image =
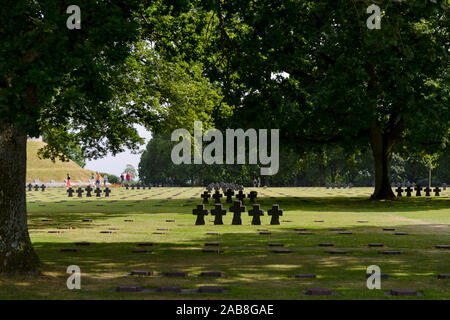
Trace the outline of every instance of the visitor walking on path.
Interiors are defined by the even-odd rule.
[[[126,175],[126,180],[128,184],[131,182],[131,176],[128,172]]]
[[[90,183],[93,187],[95,184],[95,178],[94,173],[92,173],[90,181]]]
[[[123,186],[124,182],[124,177],[123,172],[120,176],[121,182],[121,186]]]
[[[105,174],[104,173],[103,179],[104,183],[104,187],[106,188],[107,186],[108,176]]]
[[[96,186],[99,187],[100,183],[100,181],[101,177],[99,173],[97,171],[96,182]]]
[[[70,187],[71,185],[70,181],[71,179],[70,175],[71,174],[67,173],[67,180],[66,178],[67,183],[67,187]]]

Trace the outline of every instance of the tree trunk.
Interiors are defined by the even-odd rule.
[[[26,174],[26,150],[27,136],[12,125],[0,122],[0,235],[0,274],[11,274],[38,273],[39,259],[32,247],[28,232],[26,206],[26,192],[25,188]]]
[[[373,124],[370,131],[370,139],[375,166],[375,190],[371,197],[373,199],[381,200],[382,199],[396,199],[395,195],[392,191],[390,177],[390,166],[392,151],[394,144],[393,140],[389,138],[389,134],[382,134],[377,124]]]

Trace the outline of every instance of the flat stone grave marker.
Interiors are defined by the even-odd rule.
[[[390,275],[381,273],[380,276],[381,279],[387,279],[390,277],[388,276]],[[368,277],[372,276],[372,273],[366,273],[366,278],[370,278]]]
[[[264,211],[260,209],[260,205],[258,204],[254,204],[252,209],[248,211],[249,216],[253,217],[252,218],[252,220],[251,224],[254,225],[261,225],[261,222],[260,217],[264,215]]]
[[[350,232],[339,232],[340,235],[351,235],[354,233]]]
[[[62,252],[79,252],[79,249],[75,248],[63,248],[59,250]]]
[[[316,278],[316,275],[314,274],[297,274],[296,273],[295,278]]]
[[[89,242],[75,242],[74,244],[78,246],[89,246],[92,244]]]
[[[210,235],[219,235],[219,233],[217,232],[208,232],[205,234]]]
[[[307,295],[322,296],[330,295],[332,294],[332,290],[327,288],[309,288],[303,293]]]
[[[167,233],[163,232],[154,232],[151,234],[160,235],[164,235]]]
[[[282,254],[292,253],[293,251],[289,249],[276,249],[272,251],[273,253]]]
[[[450,245],[436,245],[435,248],[440,249],[450,249]]]
[[[268,231],[268,229],[257,229],[257,231]]]
[[[347,251],[343,250],[331,250],[333,251],[328,251],[329,254],[347,254]]]
[[[49,222],[53,220],[51,219],[49,219],[45,218],[40,220],[43,222]]]
[[[223,273],[219,271],[203,271],[205,272],[201,272],[199,276],[202,277],[222,277],[223,275]]]
[[[201,293],[224,293],[225,291],[223,287],[217,286],[202,286],[198,288],[198,292]]]
[[[122,285],[124,286],[120,286],[116,287],[115,291],[118,292],[138,292],[142,291],[142,287],[138,285]]]
[[[151,276],[153,275],[153,271],[143,270],[132,270],[130,273],[131,276]]]
[[[186,277],[188,276],[188,272],[182,271],[166,271],[168,272],[163,272],[163,276],[170,277]]]
[[[214,249],[206,248],[201,250],[203,251],[201,252],[206,253],[218,253],[216,254],[223,252],[219,249]]]
[[[300,232],[297,234],[302,235],[312,235],[315,233],[309,232]]]
[[[395,231],[395,228],[384,228],[381,230],[386,231]]]
[[[317,245],[320,247],[332,247],[335,245],[332,243],[321,243]]]
[[[166,222],[175,222],[175,220],[171,219],[167,219]]]
[[[142,242],[137,244],[139,245],[137,246],[155,246],[156,244],[157,243],[149,242]]]
[[[412,289],[391,289],[390,291],[390,295],[395,296],[417,296],[418,294],[418,292],[416,290]]]
[[[82,219],[82,222],[91,222],[94,220],[90,219]]]
[[[381,243],[371,243],[367,245],[369,246],[367,247],[382,247],[385,245]]]
[[[437,277],[437,279],[450,279],[450,274],[439,274]]]
[[[309,229],[303,228],[295,228],[294,231],[306,231]]]
[[[134,222],[134,220],[132,219],[125,219],[124,222]]]
[[[51,230],[47,232],[50,233],[56,233],[54,234],[62,233],[62,231],[55,230]]]
[[[258,233],[261,235],[271,235],[272,233],[268,231],[262,231]]]
[[[369,221],[367,220],[359,220],[356,222],[361,223],[366,223]]]
[[[219,246],[220,244],[216,242],[212,243],[205,243],[204,246]]]
[[[382,251],[378,253],[381,253],[379,254],[390,255],[399,255],[403,253],[400,251]]]
[[[394,233],[394,235],[408,235],[408,233],[404,232],[398,232]]]
[[[232,225],[242,225],[241,214],[241,213],[246,211],[246,207],[242,205],[241,201],[239,200],[235,200],[233,206],[230,207],[229,211],[234,213],[233,214]]]
[[[61,227],[57,227],[57,229],[68,230],[74,229],[74,228],[69,226],[67,227],[63,227],[65,226]]]
[[[180,286],[165,286],[163,287],[159,287],[155,290],[158,292],[164,292],[179,293],[183,290],[182,289]]]
[[[334,228],[330,229],[330,231],[343,231],[346,229],[342,228]]]
[[[314,222],[319,223],[321,223],[325,221],[323,220],[314,220]]]
[[[100,233],[105,234],[111,234],[114,232],[112,231],[100,231]]]
[[[271,247],[284,247],[284,244],[280,243],[269,243],[268,246]]]
[[[150,251],[146,249],[136,249],[132,250],[132,253],[149,253]]]

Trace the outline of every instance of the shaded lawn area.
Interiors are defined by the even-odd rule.
[[[198,194],[201,188],[155,188],[151,190],[115,190],[111,199],[89,199],[66,198],[64,189],[56,189],[43,193],[35,193],[30,196],[28,205],[30,234],[36,250],[44,264],[41,277],[0,278],[0,299],[282,299],[450,299],[450,280],[436,280],[437,274],[450,273],[450,249],[435,249],[438,244],[450,244],[450,201],[448,197],[434,198],[403,198],[397,201],[370,201],[361,196],[343,197],[338,195],[326,197],[279,195],[290,190],[265,189],[261,192],[269,196],[257,199],[265,213],[261,219],[263,226],[252,226],[247,212],[242,215],[243,226],[231,226],[232,213],[227,212],[223,226],[214,226],[210,214],[205,218],[206,226],[195,226],[192,210],[200,202]],[[175,285],[185,288],[194,288],[204,285],[219,285],[229,290],[229,294],[123,293],[113,292],[116,286],[136,283],[146,288]],[[369,265],[378,265],[390,278],[382,281],[382,290],[367,290],[365,272]],[[66,268],[75,264],[82,270],[81,290],[68,290]],[[424,297],[389,297],[383,293],[393,288],[410,288],[423,292]],[[309,297],[299,292],[312,287],[329,287],[340,294],[324,297]],[[280,226],[271,226],[267,211],[273,203],[278,203],[284,211]],[[191,275],[186,278],[171,278],[159,276],[160,271],[187,270]],[[287,254],[274,254],[268,243],[282,243],[294,252]],[[202,253],[205,242],[219,242],[222,253]],[[60,252],[60,248],[75,247],[74,242],[91,241],[92,246],[80,247],[78,253]],[[139,242],[155,242],[149,253],[132,253]],[[132,270],[153,270],[157,275],[149,277],[135,277],[125,276]],[[222,271],[226,277],[218,278],[197,277],[201,271]],[[295,279],[296,273],[312,273],[317,275],[317,279]],[[383,255],[378,252],[389,250],[401,251],[402,255]],[[347,250],[346,255],[330,255],[329,250]],[[368,243],[384,243],[384,248],[369,248]],[[302,235],[294,228],[305,228],[313,235]],[[339,234],[331,228],[343,228],[352,235]],[[269,229],[273,234],[260,235],[257,229]],[[318,243],[334,243],[334,248],[319,247]],[[112,234],[100,234],[101,230],[118,229]],[[395,227],[396,231],[382,231],[384,227]],[[48,230],[60,230],[62,234],[50,234]],[[219,235],[208,235],[207,232],[219,232]],[[87,217],[93,222],[81,222]],[[409,235],[394,235],[404,231]],[[251,207],[246,198],[247,211]],[[69,226],[75,229],[57,229]],[[227,211],[230,205],[223,202]],[[43,217],[53,221],[44,222]],[[172,218],[176,222],[165,222]]]

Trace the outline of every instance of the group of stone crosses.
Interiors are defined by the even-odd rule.
[[[416,186],[416,184],[407,182],[408,183],[402,182],[404,183],[396,185],[398,184],[393,183],[393,187],[397,187],[395,190],[396,194],[397,192],[397,197],[401,197],[403,192],[406,192],[406,197],[411,197],[413,191],[416,191],[415,196],[419,197],[423,194],[420,192],[424,190],[426,198],[431,196],[431,192],[434,192],[435,197],[436,196],[440,196],[441,189],[437,186],[433,189],[428,186],[425,188],[423,188],[419,185]],[[442,185],[443,190],[445,191],[447,186],[444,182]]]
[[[222,183],[224,184],[218,184],[208,185],[207,190],[200,196],[203,200],[203,204],[197,205],[197,208],[193,209],[193,215],[197,216],[195,225],[205,225],[204,217],[210,212],[203,206],[209,203],[209,198],[211,198],[211,193],[213,187],[216,190],[212,196],[215,204],[215,208],[211,210],[211,215],[215,216],[214,225],[224,225],[222,217],[228,212],[222,207],[221,199],[223,195],[219,192],[223,186],[227,204],[228,203],[233,203],[229,210],[229,211],[233,213],[232,225],[242,225],[241,214],[246,211],[246,206],[243,205],[245,197],[249,198],[251,203],[253,203],[253,208],[247,211],[252,218],[251,225],[261,225],[261,221],[260,217],[264,215],[264,211],[261,209],[259,204],[255,204],[255,200],[257,197],[257,191],[251,191],[247,196],[243,191],[243,187],[238,185]],[[271,218],[270,225],[280,225],[279,217],[283,215],[283,210],[279,208],[279,204],[273,204],[272,208],[268,210],[268,214]],[[238,200],[233,201],[232,198],[235,194],[235,190],[239,192],[235,195]]]
[[[92,197],[92,192],[96,193],[96,197],[101,197],[101,193],[105,193],[105,197],[109,197],[110,192],[111,194],[111,188],[110,190],[107,186],[104,190],[102,190],[98,187],[94,190],[89,184],[83,191],[83,188],[79,187],[75,190],[71,187],[67,188],[68,197],[73,197],[73,195],[76,191],[78,198],[82,198],[84,192],[86,191],[86,197]]]
[[[332,184],[326,183],[326,185],[325,185],[328,190],[331,186],[332,189],[338,188],[336,189],[341,189],[341,186],[344,189],[348,187],[350,190],[353,186],[353,184],[352,183],[346,184],[345,183],[341,184],[341,182],[337,182],[339,183],[330,183]]]
[[[40,186],[37,184],[33,187],[34,186],[30,183],[26,186],[28,190],[28,191],[32,191],[33,188],[34,188],[34,191],[39,191],[39,189],[41,189],[43,193],[44,192],[46,188],[47,187],[43,184]]]
[[[146,188],[151,189],[151,188],[150,184],[149,186],[141,184],[138,184],[134,185],[136,184],[128,185],[130,184],[125,184],[126,191],[127,190],[132,189],[130,190],[135,190],[135,188],[138,190],[140,190],[141,187],[144,191]]]

